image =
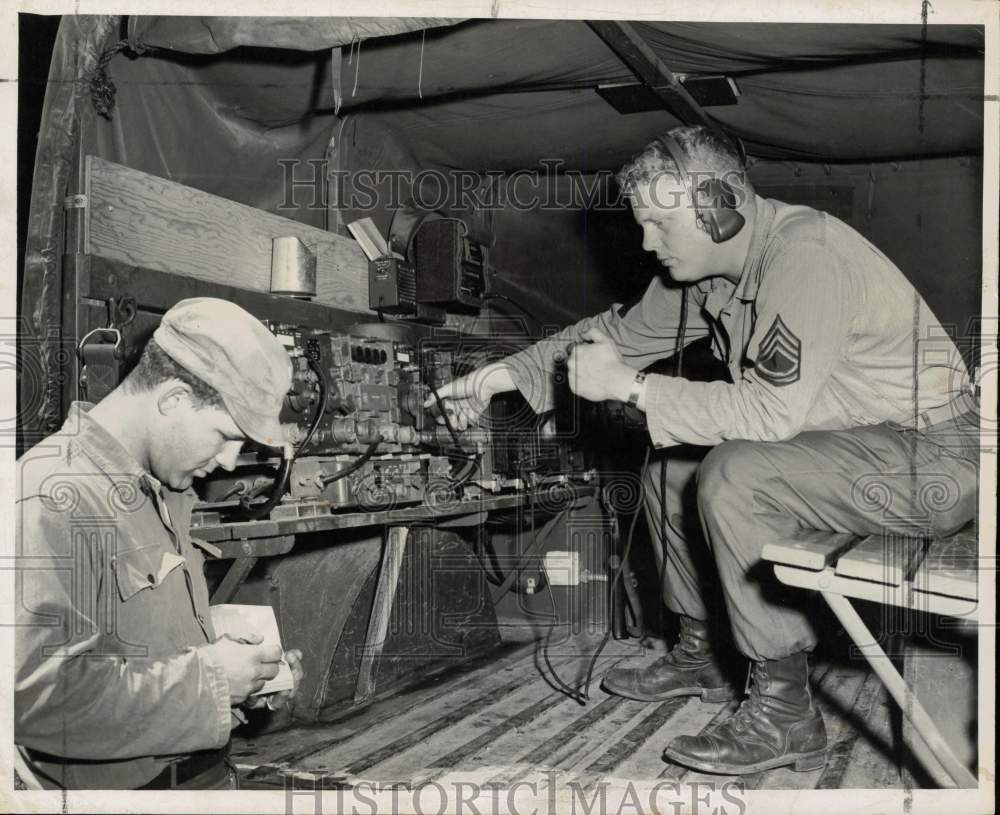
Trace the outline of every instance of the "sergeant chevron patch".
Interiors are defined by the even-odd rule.
[[[776,386],[788,385],[797,382],[800,377],[801,355],[801,343],[798,337],[786,326],[778,315],[760,343],[755,368],[761,378]]]

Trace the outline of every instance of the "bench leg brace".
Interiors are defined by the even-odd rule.
[[[822,591],[822,595],[856,646],[864,656],[883,684],[932,753],[940,761],[957,788],[978,788],[976,778],[957,758],[920,702],[908,689],[905,682],[849,601],[843,595]],[[934,768],[927,768],[931,775],[935,775]]]

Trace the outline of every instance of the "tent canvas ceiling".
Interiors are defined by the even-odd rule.
[[[569,167],[594,171],[618,164],[650,136],[675,122],[667,112],[621,115],[594,92],[598,84],[633,80],[632,75],[584,21],[479,20],[360,40],[355,26],[341,31],[327,19],[325,28],[313,22],[310,37],[300,37],[299,48],[322,52],[301,58],[292,72],[287,63],[270,66],[258,50],[244,48],[202,63],[201,70],[221,75],[213,90],[219,103],[248,120],[268,125],[333,114],[335,86],[342,96],[341,114],[359,117],[366,132],[389,132],[405,139],[417,162],[474,169],[515,169],[536,166],[541,157],[561,157]],[[635,29],[672,71],[685,74],[725,74],[735,78],[742,92],[738,105],[712,108],[707,112],[745,140],[751,153],[763,157],[832,161],[870,161],[979,151],[982,129],[984,33],[982,27],[960,26],[675,23],[635,23]],[[177,53],[202,49],[207,24],[194,18],[140,18],[134,27],[135,40]],[[220,31],[219,49],[231,44],[288,47],[293,38],[272,20],[244,21],[239,37]],[[340,45],[340,53],[332,57],[326,49]]]

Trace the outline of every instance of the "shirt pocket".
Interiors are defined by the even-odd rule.
[[[115,559],[114,567],[117,586],[121,600],[125,602],[144,589],[153,589],[160,585],[170,572],[184,563],[184,558],[174,552],[165,552],[158,548],[136,549],[121,553]]]

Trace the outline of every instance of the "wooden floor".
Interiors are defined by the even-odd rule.
[[[828,761],[823,769],[800,773],[784,768],[734,779],[707,776],[663,761],[662,750],[675,735],[697,733],[731,713],[737,704],[704,703],[695,697],[650,704],[610,696],[599,688],[599,677],[612,665],[625,659],[637,666],[660,655],[650,647],[641,657],[635,640],[610,643],[597,666],[590,701],[584,706],[555,690],[537,643],[506,644],[488,660],[454,669],[406,692],[386,698],[340,721],[291,729],[234,741],[232,757],[243,778],[254,785],[279,786],[293,777],[346,788],[359,783],[413,787],[433,781],[442,784],[464,779],[507,786],[517,782],[594,784],[604,779],[740,782],[747,789],[901,788],[903,784],[896,755],[900,741],[898,719],[877,677],[861,662],[849,659],[842,640],[814,665],[812,679],[817,701],[826,723],[830,747]],[[582,681],[594,640],[551,647],[548,658],[562,680],[570,684]],[[919,781],[907,775],[907,787],[920,787]]]

